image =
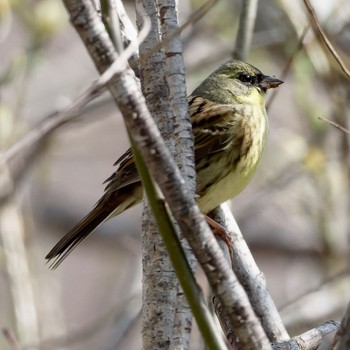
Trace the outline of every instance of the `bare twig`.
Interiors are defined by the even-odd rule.
[[[258,4],[258,0],[243,0],[242,9],[240,16],[240,20],[239,27],[237,35],[236,47],[233,56],[238,59],[245,61],[248,59],[248,54],[250,49],[253,33],[255,22]]]
[[[307,9],[310,16],[312,26],[314,31],[319,34],[320,37],[325,45],[340,67],[349,80],[350,78],[350,72],[336,50],[333,46],[323,30],[319,22],[316,14],[312,6],[309,1],[310,0],[304,0],[304,3]]]
[[[17,154],[21,154],[23,150],[33,146],[34,144],[39,143],[48,136],[60,126],[76,117],[82,107],[95,98],[99,96],[107,84],[112,80],[115,75],[120,73],[126,66],[128,60],[136,48],[136,44],[132,42],[129,46],[97,80],[75,100],[72,104],[62,111],[53,114],[48,117],[35,128],[28,132],[24,137],[9,148],[0,155],[0,168],[14,158]],[[139,34],[138,42],[142,42],[145,38],[149,30],[149,21],[145,20],[144,25]]]
[[[93,99],[99,96],[100,92],[96,90],[94,84],[80,96],[68,107],[62,111],[56,112],[47,117],[36,127],[30,131],[21,139],[11,146],[0,155],[0,168],[2,167],[23,151],[33,146],[34,144],[39,143],[60,126],[68,121],[74,119],[78,115],[81,108]]]
[[[293,337],[292,339],[287,342],[279,343],[272,346],[273,350],[313,350],[317,349],[322,342],[325,336],[331,333],[336,331],[339,327],[339,322],[333,321],[329,321],[319,325],[308,331],[298,336]],[[347,347],[346,348],[342,348],[342,350],[346,350],[350,348]]]
[[[342,126],[335,122],[330,120],[323,117],[318,116],[318,120],[319,119],[331,125],[339,130],[340,130],[348,134],[350,134],[350,130]]]
[[[234,253],[231,257],[232,267],[240,282],[246,290],[253,308],[260,320],[266,334],[272,342],[279,342],[290,338],[285,328],[275,305],[267,289],[266,282],[264,276],[258,267],[244,239],[227,203],[225,203],[213,211],[215,220],[225,228],[230,238]]]

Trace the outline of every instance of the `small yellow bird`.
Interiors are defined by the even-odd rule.
[[[265,105],[265,94],[267,89],[277,87],[284,82],[276,78],[265,75],[252,65],[236,60],[232,60],[221,66],[200,84],[188,98],[189,109],[194,137],[197,184],[196,189],[198,197],[197,203],[203,213],[207,213],[222,203],[234,197],[244,189],[252,177],[262,155],[268,130],[268,123]],[[119,165],[118,169],[106,180],[108,184],[103,195],[92,210],[56,244],[46,257],[49,261],[55,258],[54,267],[58,266],[71,251],[105,220],[120,213],[142,201],[143,195],[143,189],[130,148],[125,154],[118,159],[115,165]]]

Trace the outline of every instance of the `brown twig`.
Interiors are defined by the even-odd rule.
[[[335,122],[330,120],[323,117],[318,116],[318,120],[319,119],[326,122],[327,123],[331,125],[339,130],[340,130],[348,134],[350,134],[350,130],[340,125]]]
[[[347,77],[349,80],[350,78],[350,72],[349,70],[344,63],[336,50],[333,46],[323,30],[321,26],[314,10],[309,1],[310,0],[304,0],[304,3],[307,9],[310,16],[311,22],[313,29],[319,36],[331,54],[339,65],[342,70]]]

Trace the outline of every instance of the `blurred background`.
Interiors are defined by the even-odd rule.
[[[22,149],[8,163],[0,162],[0,326],[5,332],[0,337],[0,349],[12,349],[10,343],[12,333],[20,343],[22,349],[137,349],[141,347],[140,321],[142,268],[140,239],[141,207],[136,207],[103,225],[87,240],[56,270],[52,271],[46,266],[44,257],[57,241],[92,208],[103,192],[103,182],[114,170],[112,164],[129,147],[122,117],[107,92],[106,93],[86,107],[79,117],[61,127],[34,151],[29,148]],[[270,133],[266,151],[258,172],[250,186],[231,203],[233,212],[266,279],[273,298],[291,335],[296,335],[330,319],[341,320],[350,296],[349,260],[350,208],[350,135],[321,119],[329,120],[350,129],[350,85],[332,58],[308,26],[309,20],[303,1],[265,0],[260,2],[249,61],[265,73],[282,79],[286,83],[268,96],[268,111],[270,119]],[[64,7],[59,0],[26,1],[22,0],[0,0],[0,147],[2,152],[18,141],[41,121],[70,104],[97,78],[97,74],[79,38],[71,27]],[[189,94],[209,73],[232,55],[242,1],[221,0],[202,20],[183,33],[185,61]],[[312,4],[324,29],[343,60],[350,68],[350,4],[348,0],[327,1],[313,0]],[[178,4],[181,23],[203,2],[183,0]],[[135,17],[133,2],[125,2],[129,16]],[[194,336],[192,349],[203,349],[201,342]]]

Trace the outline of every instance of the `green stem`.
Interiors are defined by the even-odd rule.
[[[131,143],[131,147],[135,158],[135,162],[156,221],[176,273],[187,299],[207,347],[212,350],[221,350],[227,348],[215,324],[212,316],[201,290],[198,285],[192,272],[177,234],[164,201],[159,197],[153,181],[143,160],[134,142],[130,133],[128,132]]]

